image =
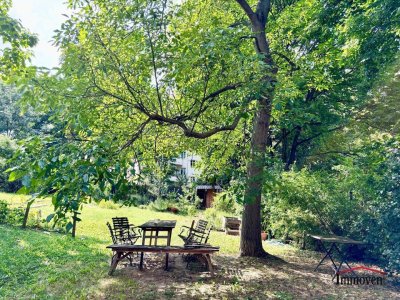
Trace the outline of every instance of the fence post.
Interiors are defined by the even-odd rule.
[[[77,211],[74,211],[73,214],[73,218],[72,216],[73,222],[72,233],[72,237],[75,238],[76,232],[76,223],[78,219],[77,215],[81,214]]]

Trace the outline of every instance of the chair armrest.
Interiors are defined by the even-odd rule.
[[[135,235],[133,236],[140,236],[142,235],[142,231],[141,228],[137,227],[139,226],[134,226],[133,224],[129,224],[129,228],[128,232],[132,233],[133,234]],[[135,231],[137,230],[138,232]]]
[[[203,230],[205,231],[200,231],[193,228],[194,229],[190,229],[193,231],[199,233],[206,233],[207,231],[207,229]]]

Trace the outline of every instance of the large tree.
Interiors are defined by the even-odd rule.
[[[343,68],[320,58],[320,54],[340,52],[348,40],[329,40],[331,36],[316,32],[309,36],[298,32],[291,32],[292,43],[286,43],[286,37],[279,32],[279,15],[293,15],[309,20],[311,15],[321,17],[328,7],[324,1],[231,1],[185,1],[177,6],[168,1],[84,0],[69,0],[75,11],[57,32],[55,39],[63,53],[63,64],[56,75],[45,75],[34,83],[25,95],[31,96],[31,103],[45,110],[51,108],[65,124],[62,141],[71,144],[75,152],[79,149],[75,143],[81,143],[83,149],[89,150],[97,144],[105,148],[95,153],[108,152],[111,160],[140,153],[143,157],[150,156],[156,151],[174,153],[183,145],[190,148],[194,141],[224,137],[247,119],[251,119],[250,143],[246,157],[246,176],[241,241],[241,254],[245,256],[265,256],[261,241],[261,218],[260,205],[264,176],[267,147],[271,139],[270,124],[274,98],[286,99],[313,90],[317,94],[332,87],[337,83],[330,69]],[[83,185],[100,183],[99,174],[94,171],[87,175],[91,161],[89,153],[74,156],[74,164],[80,156],[86,167],[77,169]],[[45,171],[53,176],[48,182],[56,190],[55,202],[61,207],[74,193],[62,194],[67,189],[61,185],[64,179],[58,181],[53,178],[57,172]],[[64,164],[70,150],[57,154],[50,164]],[[329,32],[329,22],[316,24]],[[328,40],[329,47],[318,49]],[[37,170],[45,168],[38,160]],[[308,80],[302,80],[302,72],[307,75]],[[104,171],[110,167],[102,164]],[[346,7],[339,12],[348,12]],[[296,59],[303,56],[308,59]]]

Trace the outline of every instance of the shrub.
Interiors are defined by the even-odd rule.
[[[109,209],[115,210],[119,208],[120,206],[116,203],[115,202],[102,200],[103,201],[100,201],[98,205],[100,208]]]
[[[163,212],[167,211],[167,210],[169,206],[169,201],[160,199],[156,199],[155,201],[151,202],[148,206],[149,209],[155,211]]]
[[[212,207],[207,209],[206,208],[204,215],[205,218],[209,223],[213,229],[218,230],[223,230],[223,222],[222,220],[225,215],[226,217],[226,213],[219,211],[216,209]]]
[[[7,202],[3,201],[0,201],[0,223],[5,223],[13,225],[21,224],[23,220],[24,216],[24,209],[19,207],[17,208],[10,208]]]
[[[9,214],[9,210],[8,203],[4,201],[0,200],[0,223],[6,223],[8,214]]]
[[[17,225],[21,225],[23,221],[24,217],[25,211],[23,208],[19,207],[18,208],[14,208],[10,209],[10,210],[7,217],[7,222],[8,224]]]
[[[11,182],[8,181],[9,173],[5,172],[8,168],[12,167],[8,162],[17,149],[17,145],[15,141],[5,135],[0,134],[0,190],[7,192],[15,192],[22,187],[21,179]]]
[[[225,191],[217,194],[214,198],[212,205],[216,210],[227,213],[234,214],[238,211],[238,205],[234,196],[232,193]]]

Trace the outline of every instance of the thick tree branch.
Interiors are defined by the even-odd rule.
[[[142,107],[138,105],[134,107],[143,113],[146,114],[149,120],[157,121],[161,123],[167,123],[172,125],[176,125],[182,129],[185,136],[192,137],[200,139],[204,139],[209,137],[219,132],[224,131],[234,130],[237,126],[242,116],[241,114],[238,114],[230,125],[222,126],[218,126],[204,132],[197,132],[190,128],[182,121],[178,120],[175,118],[171,118],[155,113],[150,113]]]
[[[263,27],[265,27],[271,7],[271,1],[269,0],[259,0],[257,6],[256,12],[257,16],[257,18],[261,23]]]
[[[254,12],[246,0],[236,0],[236,1],[242,8],[252,23],[254,23],[258,22],[256,13]]]
[[[343,126],[337,126],[339,127],[332,128],[326,131],[320,132],[305,139],[301,140],[298,141],[297,145],[300,145],[307,142],[312,140],[324,134],[325,133],[332,132],[343,128]]]
[[[224,87],[218,90],[211,93],[205,97],[204,98],[203,100],[206,101],[217,97],[221,94],[225,92],[230,90],[234,90],[243,85],[242,81],[237,83],[227,85]]]

